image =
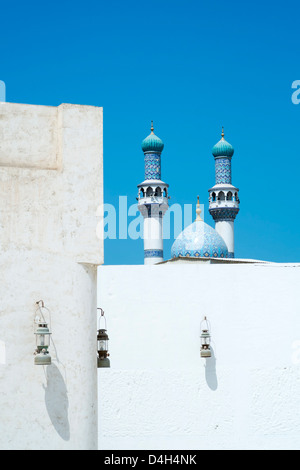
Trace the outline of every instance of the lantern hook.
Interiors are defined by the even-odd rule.
[[[35,314],[35,322],[37,325],[40,321],[40,317],[41,315],[41,318],[44,323],[48,323],[45,318],[43,311],[43,309],[47,311],[49,316],[49,324],[51,329],[51,315],[50,311],[46,306],[45,308],[45,304],[43,300],[40,300],[36,302],[37,308]],[[37,314],[38,310],[40,314],[40,316],[38,316]]]
[[[98,311],[99,309],[101,313],[100,314],[99,325],[99,330],[100,328],[101,319],[103,316],[105,323],[105,329],[107,329],[106,318],[104,312],[105,311],[101,308],[97,308]]]
[[[200,324],[200,329],[201,331],[201,327],[204,322],[206,323],[206,327],[209,332],[210,328],[209,323],[206,316],[204,316],[204,317]]]

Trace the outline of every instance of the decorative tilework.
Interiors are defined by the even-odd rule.
[[[145,180],[151,180],[156,179],[160,180],[161,178],[161,155],[157,153],[148,153],[146,154],[145,155]]]
[[[228,258],[228,251],[226,243],[220,235],[211,227],[201,220],[195,222],[189,226],[178,236],[173,245],[171,251],[172,258],[181,256],[186,257],[193,257],[206,258],[210,257],[221,258]]]
[[[231,158],[219,158],[215,159],[215,172],[216,184],[231,184]]]
[[[228,258],[234,258],[234,253],[233,252],[229,252],[228,254]]]
[[[213,209],[209,209],[209,211],[215,221],[233,221],[239,211],[239,208],[211,208]]]
[[[159,258],[163,258],[163,250],[144,250],[144,258],[151,258],[155,257]]]

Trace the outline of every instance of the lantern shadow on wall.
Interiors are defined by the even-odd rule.
[[[67,388],[62,374],[57,366],[52,363],[52,364],[48,366],[46,370],[47,386],[44,386],[45,394],[45,404],[50,420],[56,431],[63,440],[68,441],[70,440],[70,428],[68,414],[69,404]]]
[[[208,387],[213,391],[217,390],[218,386],[218,381],[216,371],[216,359],[214,351],[212,347],[210,347],[211,353],[211,357],[206,360],[205,367],[205,376]]]

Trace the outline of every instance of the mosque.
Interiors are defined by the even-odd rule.
[[[300,330],[298,284],[300,280],[299,263],[275,263],[257,260],[235,258],[234,239],[234,223],[239,210],[239,191],[232,181],[231,165],[234,153],[234,147],[225,140],[224,128],[220,139],[212,149],[215,167],[215,183],[209,190],[209,211],[215,224],[214,228],[202,220],[199,197],[194,222],[185,228],[174,241],[170,254],[163,252],[163,218],[169,208],[169,185],[162,179],[161,164],[164,142],[155,135],[152,123],[150,135],[142,141],[145,165],[144,181],[138,185],[138,207],[144,219],[144,266],[103,266],[99,268],[98,293],[101,304],[108,315],[108,327],[111,340],[111,369],[102,369],[98,380],[99,402],[99,449],[299,449],[300,435],[300,410],[294,399],[300,392],[300,341],[296,338]],[[205,343],[207,333],[211,339],[209,353]]]
[[[171,255],[172,259],[185,258],[197,258],[201,260],[234,258],[234,222],[239,210],[239,189],[232,185],[231,168],[231,163],[234,152],[233,146],[224,139],[224,128],[222,128],[221,140],[211,149],[215,160],[215,185],[209,189],[209,211],[215,223],[215,229],[205,223],[201,217],[200,203],[198,198],[195,222],[183,230],[172,246]],[[168,194],[169,186],[161,180],[161,155],[164,148],[164,142],[155,135],[152,121],[151,134],[142,141],[142,149],[144,153],[145,171],[145,180],[138,187],[138,207],[144,219],[144,264],[149,265],[163,262],[163,217],[168,209]]]

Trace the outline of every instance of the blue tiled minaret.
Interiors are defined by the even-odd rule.
[[[215,161],[215,184],[209,191],[209,211],[215,222],[215,229],[222,237],[226,243],[228,248],[228,257],[234,258],[234,221],[236,216],[239,211],[239,203],[238,188],[232,185],[231,163],[234,152],[234,148],[224,138],[224,127],[222,130],[221,140],[213,147],[212,151]]]
[[[151,134],[142,141],[142,149],[144,153],[145,179],[138,187],[139,191],[138,196],[138,208],[144,218],[144,264],[151,265],[163,261],[163,217],[168,208],[168,185],[161,180],[161,154],[164,148],[164,144],[161,139],[154,134],[153,122],[151,123]]]

